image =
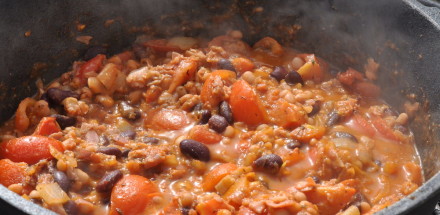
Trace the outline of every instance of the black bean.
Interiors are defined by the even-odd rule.
[[[231,109],[229,103],[226,101],[224,101],[220,103],[219,110],[219,114],[225,118],[229,124],[232,124],[233,122],[233,118]]]
[[[73,97],[77,99],[81,98],[80,97],[78,93],[68,90],[63,90],[56,88],[49,88],[46,93],[50,104],[56,105],[60,105],[64,99],[68,98],[69,97]]]
[[[96,189],[99,192],[110,192],[113,187],[123,176],[123,174],[121,170],[113,170],[115,171],[108,172],[103,176],[97,184]]]
[[[105,47],[101,46],[91,46],[85,53],[83,58],[86,62],[87,61],[93,58],[99,54],[104,54],[104,56],[107,52],[107,49]]]
[[[40,100],[45,100],[43,101],[49,102],[49,98],[48,97],[47,92],[46,92],[42,94],[40,98]]]
[[[315,102],[312,107],[312,111],[308,114],[309,117],[313,116],[319,112],[321,108],[321,102],[319,101],[315,101]]]
[[[179,145],[180,147],[180,151],[185,155],[197,160],[205,161],[206,162],[210,160],[210,152],[207,146],[197,141],[190,139],[186,139],[182,141],[181,141]]]
[[[63,206],[67,215],[78,215],[79,213],[78,207],[76,203],[74,201],[70,200],[65,203],[64,204]]]
[[[198,111],[202,110],[203,106],[203,104],[201,103],[196,104],[195,106],[193,106],[191,111]]]
[[[58,114],[54,114],[50,116],[53,117],[55,117],[57,122],[61,128],[61,129],[65,129],[67,127],[73,126],[75,125],[77,121],[76,117],[72,117]]]
[[[219,115],[215,115],[211,117],[208,122],[209,128],[210,128],[219,133],[222,133],[227,128],[228,124],[227,119],[226,121],[225,117]]]
[[[285,79],[286,83],[293,85],[299,83],[304,84],[303,80],[300,74],[297,72],[293,70],[291,71],[286,75]]]
[[[143,137],[141,138],[143,139],[141,139],[143,143],[155,145],[159,143],[160,140],[158,138],[145,136]]]
[[[141,118],[141,112],[137,109],[136,109],[127,103],[127,102],[122,101],[118,103],[118,111],[121,113],[122,117],[123,117],[129,120],[133,121],[137,120]]]
[[[122,152],[119,148],[115,147],[100,147],[102,148],[98,148],[96,152],[101,153],[108,155],[113,155],[117,157],[118,158],[122,156]]]
[[[123,132],[122,132],[119,134],[123,137],[124,137],[128,138],[132,140],[135,139],[136,135],[136,132],[132,130],[128,130]]]
[[[66,174],[64,172],[56,170],[54,170],[52,174],[53,174],[53,177],[56,183],[58,183],[61,188],[65,191],[66,191],[67,193],[70,188],[70,181]]]
[[[314,182],[318,184],[319,182],[320,184],[320,180],[318,176],[313,176],[311,177]]]
[[[278,81],[280,81],[285,78],[286,78],[286,77],[288,73],[286,69],[284,67],[280,66],[276,66],[270,74],[270,76],[274,78]]]
[[[128,153],[129,154],[131,150],[130,149],[126,149],[122,151],[122,155],[121,156],[125,158],[128,157]]]
[[[208,122],[211,117],[211,112],[208,110],[200,110],[200,119],[199,124],[204,124],[208,123]]]
[[[352,140],[352,141],[357,143],[358,141],[358,140],[355,136],[351,134],[346,132],[342,132],[338,131],[339,132],[335,132],[334,135],[338,138],[346,138]]]
[[[189,215],[189,213],[191,209],[186,207],[182,207],[184,208],[181,208],[181,214],[184,215]]]
[[[275,154],[268,154],[262,156],[253,162],[253,167],[255,170],[264,172],[272,174],[277,174],[280,169],[283,163],[281,157]]]
[[[289,139],[285,142],[287,142],[286,145],[286,146],[288,149],[292,149],[292,150],[300,147],[301,145],[301,144],[298,140],[294,139]]]
[[[334,111],[330,113],[329,114],[327,118],[326,125],[328,127],[330,127],[338,123],[340,119],[340,115],[335,111]]]
[[[223,58],[219,60],[217,64],[219,69],[223,69],[232,71],[236,72],[235,68],[231,62],[231,61],[227,59],[223,59]]]

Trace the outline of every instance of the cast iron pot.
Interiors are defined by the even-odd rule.
[[[40,77],[46,84],[68,70],[73,61],[80,58],[89,47],[75,40],[76,36],[92,35],[91,45],[103,45],[108,47],[108,54],[120,52],[132,43],[138,34],[146,34],[152,37],[168,37],[178,35],[210,38],[224,33],[228,30],[237,29],[242,31],[246,40],[251,44],[264,36],[273,36],[284,44],[306,52],[315,53],[332,63],[334,67],[331,71],[338,72],[338,68],[354,67],[361,70],[368,57],[372,57],[381,64],[379,82],[383,90],[383,97],[399,111],[403,111],[402,105],[405,101],[420,102],[421,110],[413,120],[412,127],[423,167],[426,183],[406,198],[378,213],[383,214],[431,214],[440,196],[440,163],[437,157],[440,153],[439,139],[440,105],[440,17],[439,3],[426,0],[386,0],[373,0],[283,1],[279,0],[247,1],[172,0],[168,1],[157,0],[57,1],[42,0],[38,1],[16,1],[0,1],[0,102],[0,120],[3,122],[12,116],[20,100],[33,94],[35,90],[35,80]],[[0,185],[0,214],[52,214],[53,213],[16,195],[4,187]],[[80,32],[77,28],[77,24],[85,24],[86,28]]]

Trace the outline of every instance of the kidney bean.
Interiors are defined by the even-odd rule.
[[[113,187],[123,176],[123,174],[121,170],[113,170],[115,171],[108,172],[103,176],[97,184],[96,189],[99,192],[107,192],[111,191]]]
[[[118,111],[121,113],[122,117],[123,117],[129,120],[133,121],[137,120],[141,118],[141,112],[130,105],[126,102],[122,101],[118,103]]]
[[[232,71],[236,72],[235,68],[231,62],[230,60],[222,58],[222,59],[219,60],[217,64],[219,69],[223,69]]]
[[[292,150],[296,148],[298,148],[302,145],[301,144],[298,140],[294,139],[288,139],[286,145],[286,146],[288,149],[292,149]]]
[[[340,115],[335,111],[334,111],[330,113],[329,113],[327,118],[326,125],[328,127],[330,127],[338,123],[340,119]]]
[[[57,122],[59,125],[61,129],[65,129],[67,127],[74,126],[76,124],[77,120],[75,117],[72,117],[58,114],[54,114],[50,116],[53,117],[55,117]]]
[[[208,122],[211,117],[211,112],[208,110],[200,110],[200,119],[199,124],[204,124],[208,123]]]
[[[122,156],[122,152],[119,148],[115,147],[100,147],[102,148],[98,148],[96,152],[101,153],[108,155],[113,155],[117,157],[118,158]]]
[[[91,46],[85,53],[83,58],[85,62],[93,58],[99,54],[104,54],[104,56],[107,52],[107,49],[105,47],[101,46]]]
[[[291,71],[286,75],[285,80],[287,83],[293,85],[299,83],[304,84],[303,80],[300,74],[297,72],[293,70]]]
[[[67,193],[70,188],[70,181],[66,174],[64,172],[56,170],[53,170],[53,177],[56,183],[58,183],[61,188],[65,191],[66,191]]]
[[[211,117],[208,122],[209,128],[210,128],[219,133],[221,133],[225,130],[228,125],[228,123],[225,117],[219,115],[215,115]]]
[[[268,154],[262,156],[253,162],[253,167],[255,170],[264,172],[272,174],[277,174],[280,169],[283,163],[281,157],[275,154]]]
[[[80,95],[75,92],[68,90],[63,90],[56,88],[51,88],[46,91],[49,103],[55,105],[60,105],[64,99],[69,97],[73,97],[77,99],[80,99]]]
[[[219,114],[225,118],[229,124],[232,124],[233,122],[233,118],[231,109],[229,103],[226,101],[224,101],[220,103],[219,110]]]
[[[278,81],[280,81],[285,78],[286,78],[286,77],[288,73],[286,69],[284,67],[280,66],[276,66],[270,74],[270,76],[274,78]]]
[[[207,146],[197,141],[190,139],[186,139],[181,141],[179,145],[180,147],[180,151],[185,155],[197,160],[205,161],[206,162],[210,160],[210,152]]]
[[[355,136],[351,134],[346,132],[342,132],[338,131],[339,132],[335,132],[334,135],[338,138],[346,138],[352,140],[352,141],[357,143],[358,141],[358,140]]]
[[[319,112],[321,108],[321,102],[319,101],[315,101],[315,102],[312,107],[312,111],[308,114],[309,117],[313,116]]]
[[[79,213],[78,207],[76,203],[74,201],[70,200],[66,202],[63,206],[65,211],[67,215],[78,215]]]
[[[155,145],[159,143],[160,140],[158,138],[145,136],[143,138],[142,136],[142,141],[143,143]]]

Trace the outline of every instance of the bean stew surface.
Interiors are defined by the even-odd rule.
[[[329,63],[313,54],[301,52],[281,45],[274,38],[266,37],[251,45],[241,39],[241,32],[234,31],[229,34],[216,37],[210,40],[185,37],[146,40],[140,37],[132,47],[116,55],[108,55],[106,48],[99,46],[92,47],[62,76],[39,90],[39,94],[25,99],[18,105],[15,116],[0,128],[0,183],[24,198],[62,215],[85,214],[136,215],[140,214],[239,215],[299,214],[346,215],[372,214],[390,205],[416,190],[424,181],[418,155],[414,145],[413,135],[408,127],[413,115],[411,111],[390,114],[391,107],[380,98],[380,88],[374,84],[373,76],[381,67],[370,58],[361,72],[348,67],[337,74],[329,72]],[[359,69],[364,65],[352,65]]]

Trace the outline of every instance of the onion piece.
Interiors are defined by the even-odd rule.
[[[61,204],[62,204],[70,200],[70,199],[57,183],[51,183],[47,184],[37,184],[36,189],[39,193],[44,202],[50,205]]]

